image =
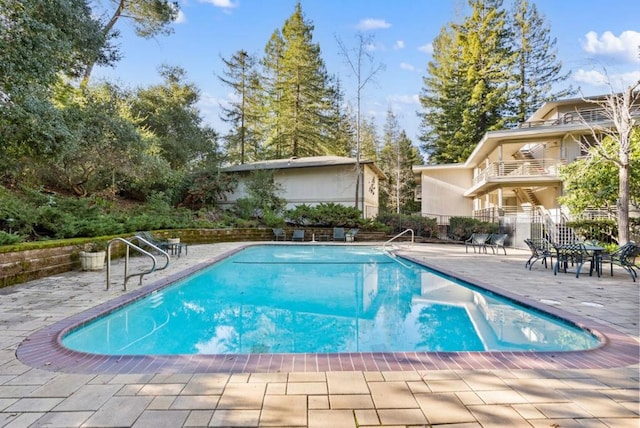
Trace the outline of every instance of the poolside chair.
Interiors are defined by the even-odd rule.
[[[278,241],[281,240],[283,241],[286,240],[286,235],[285,231],[281,228],[273,228],[274,240]]]
[[[355,240],[357,233],[358,235],[359,229],[355,228],[351,228],[347,233],[346,235],[348,238],[349,236],[351,241],[355,241]]]
[[[166,240],[162,240],[155,237],[149,231],[144,231],[142,232],[136,232],[134,236],[141,238],[145,241],[158,248],[164,251],[169,250],[169,242]]]
[[[636,268],[635,261],[638,256],[640,256],[640,246],[631,241],[619,248],[615,252],[602,254],[600,262],[601,264],[608,263],[610,264],[610,272],[613,277],[613,266],[616,265],[621,267],[629,273],[634,283],[638,277],[638,274],[635,269]]]
[[[340,227],[334,227],[333,230],[333,241],[345,241],[346,243],[346,236],[344,228]]]
[[[483,249],[485,253],[487,252],[486,245],[488,239],[490,235],[485,233],[473,233],[470,238],[465,241],[465,251],[468,252],[468,246],[472,247],[475,254],[476,250],[476,247],[478,247],[478,252],[481,252]]]
[[[531,251],[531,257],[526,261],[525,267],[531,269],[534,263],[538,260],[542,260],[542,264],[547,268],[547,259],[549,257],[552,268],[554,268],[553,261],[554,254],[552,249],[553,247],[549,241],[543,238],[541,239],[525,239],[524,241],[527,245]]]
[[[305,231],[300,229],[293,230],[292,241],[304,241],[304,237]]]
[[[508,235],[506,234],[491,234],[489,239],[486,245],[491,248],[493,253],[497,254],[499,248],[503,249],[505,255],[506,255],[505,242]]]

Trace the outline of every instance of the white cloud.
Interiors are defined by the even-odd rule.
[[[182,24],[187,22],[186,16],[181,9],[180,11],[179,9],[178,14],[176,20],[173,22],[177,24]]]
[[[405,62],[401,62],[400,64],[400,68],[407,71],[415,71],[416,69],[413,65]]]
[[[433,54],[433,45],[432,43],[428,43],[424,45],[423,45],[418,48],[418,50],[424,53],[431,54]]]
[[[638,46],[640,46],[640,32],[634,31],[624,31],[618,37],[609,31],[605,31],[600,37],[595,31],[590,31],[585,35],[585,39],[581,41],[582,47],[584,51],[590,54],[597,55],[613,56],[632,63],[640,62],[640,56],[638,50]]]
[[[367,30],[386,29],[391,27],[391,24],[387,23],[384,19],[376,19],[368,18],[362,20],[356,25],[356,29],[361,30]]]
[[[394,49],[398,50],[403,49],[404,49],[405,45],[405,42],[402,40],[397,40],[394,45]]]
[[[417,105],[419,105],[419,94],[414,94],[412,95],[391,95],[387,97],[387,101],[394,104]]]
[[[225,9],[229,9],[233,8],[238,7],[239,3],[238,1],[234,2],[231,0],[198,0],[201,1],[199,2],[212,4],[213,6]]]
[[[575,82],[605,88],[607,93],[612,89],[615,91],[621,91],[627,87],[640,80],[640,70],[636,70],[627,72],[623,72],[612,74],[608,74],[595,70],[588,70],[580,69],[571,76]]]

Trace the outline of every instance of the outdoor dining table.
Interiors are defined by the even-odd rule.
[[[595,244],[589,243],[580,243],[587,252],[587,253],[591,255],[591,263],[590,274],[591,276],[594,266],[598,277],[602,276],[601,275],[602,269],[601,262],[602,258],[602,254],[605,248]],[[575,244],[568,244],[564,245],[556,246],[556,250],[558,258],[557,259],[558,267],[560,262],[560,254],[563,248],[565,249],[570,247]]]

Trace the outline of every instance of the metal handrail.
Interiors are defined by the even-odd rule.
[[[409,232],[411,233],[411,244],[415,243],[414,242],[414,233],[413,229],[407,229],[402,232],[396,235],[388,240],[383,244],[382,249],[384,251],[386,251],[386,246],[393,241],[403,235]]]
[[[143,276],[158,270],[165,269],[169,264],[170,258],[168,253],[140,237],[135,237],[157,251],[158,251],[166,257],[166,263],[162,268],[156,269],[157,261],[156,257],[152,254],[136,245],[132,242],[123,238],[115,238],[109,241],[107,248],[107,259],[106,282],[106,289],[108,290],[110,286],[111,270],[111,247],[116,242],[121,242],[125,244],[126,249],[125,258],[124,287],[124,291],[127,291],[127,282],[131,277],[140,276],[139,284],[142,285]],[[152,259],[152,267],[147,271],[139,272],[128,275],[130,251],[130,247]]]

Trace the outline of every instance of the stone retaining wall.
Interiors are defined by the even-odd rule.
[[[78,254],[82,249],[80,245],[69,245],[62,239],[60,245],[46,248],[32,249],[15,252],[2,252],[0,247],[0,288],[68,271],[81,269]],[[203,244],[221,242],[260,241],[273,241],[273,233],[271,229],[263,228],[249,228],[245,229],[189,229],[166,231],[155,231],[154,236],[161,238],[179,237],[182,242],[189,244]],[[318,241],[320,236],[332,236],[332,228],[305,228],[305,241],[310,241],[314,233]],[[382,241],[387,238],[383,232],[359,232],[356,241]],[[292,236],[293,228],[285,228],[287,239]],[[114,254],[118,254],[118,247],[112,249]]]

